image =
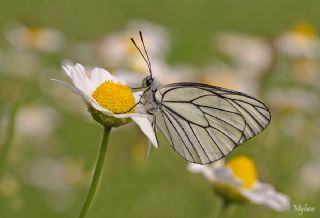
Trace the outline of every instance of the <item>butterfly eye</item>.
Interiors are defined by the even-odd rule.
[[[145,78],[144,79],[142,82],[142,86],[145,87],[151,86],[153,82],[153,78],[150,76],[148,76]]]
[[[153,78],[149,77],[146,81],[146,85],[149,86],[153,83]]]

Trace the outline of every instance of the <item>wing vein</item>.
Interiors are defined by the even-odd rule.
[[[188,145],[187,147],[184,141],[180,135],[176,128],[172,122],[169,118],[167,114],[165,113],[163,113],[166,117],[176,132],[179,137],[181,141],[184,145],[184,146],[187,150],[194,162],[196,162],[193,156],[188,147]],[[199,160],[200,158],[200,157],[196,151],[195,153],[199,156]]]
[[[171,115],[169,111],[168,110],[167,114],[165,114],[166,116],[169,115],[172,117],[179,126],[184,134],[188,140],[193,149],[198,156],[200,160],[201,160],[200,156],[197,151],[190,139],[188,135],[183,127],[179,121],[172,115]],[[185,147],[189,148],[188,147],[187,145],[186,147],[186,144],[182,138],[181,139],[184,143]],[[209,157],[208,160],[210,161]],[[177,129],[176,131],[178,132]]]
[[[187,123],[189,127],[192,131],[193,134],[200,146],[206,156],[210,163],[211,160],[207,153],[203,147],[201,143],[195,133],[193,129],[189,123],[187,121]]]
[[[240,132],[244,131],[239,129],[238,128],[224,120],[208,113],[203,111],[200,109],[203,113],[207,115],[223,122],[235,129],[239,131]],[[210,121],[209,124],[210,126]]]
[[[224,156],[224,154],[220,147],[213,138],[210,134],[208,130],[205,128],[206,133],[207,133],[210,138],[214,143],[217,147],[219,151],[220,151],[222,156]]]

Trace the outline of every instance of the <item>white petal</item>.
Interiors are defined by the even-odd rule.
[[[242,185],[242,181],[234,176],[232,172],[229,168],[223,166],[223,167],[212,168],[215,176],[216,181],[220,183],[225,183],[233,186],[237,188],[240,188]]]
[[[72,66],[68,65],[63,65],[62,67],[64,71],[70,79],[72,79],[71,74],[71,68],[70,67]]]
[[[97,103],[95,99],[94,99],[90,96],[88,96],[89,101],[92,106],[97,110],[101,112],[106,114],[107,115],[112,116],[116,118],[127,118],[138,117],[142,117],[146,118],[150,117],[150,115],[138,113],[128,113],[118,114],[114,114],[110,111],[108,109],[104,108]]]
[[[69,65],[62,66],[62,67],[64,71],[72,81],[75,86],[83,92],[87,94],[88,95],[90,95],[94,88],[91,82],[88,78],[86,74],[86,70],[81,64],[77,64],[73,66]]]
[[[281,193],[275,191],[272,185],[256,182],[255,186],[251,189],[244,189],[240,192],[253,203],[257,204],[261,204],[269,207],[275,210],[280,211],[288,210],[289,206],[289,197]]]
[[[143,91],[138,91],[140,92],[135,92],[133,93],[135,100],[135,102],[139,102],[140,99],[143,94]]]
[[[135,111],[141,114],[146,114],[146,112],[144,106],[140,103],[141,104],[137,104],[135,107]],[[135,99],[135,103],[138,103],[140,101],[141,97],[143,94],[143,92],[141,91],[137,92],[134,92],[133,94]]]
[[[132,118],[138,125],[141,129],[143,133],[147,136],[153,145],[154,145],[157,149],[158,145],[155,133],[151,124],[151,123],[147,117],[132,117]]]
[[[141,82],[144,78],[144,76],[136,73],[122,70],[119,70],[114,73],[114,74],[119,80],[124,81],[131,87],[139,87],[141,86]]]
[[[104,108],[97,103],[91,96],[88,96],[90,104],[97,110],[101,112],[106,114],[106,115],[115,117],[116,118],[124,118],[141,117],[148,118],[149,116],[149,115],[137,113],[130,113],[118,114],[114,114],[110,111],[108,109]]]
[[[129,118],[136,117],[149,118],[150,116],[150,115],[138,113],[125,113],[121,114],[113,114],[114,117],[119,118]]]
[[[55,79],[50,79],[55,82],[56,82],[61,85],[65,87],[71,91],[75,94],[81,95],[80,94],[79,92],[80,90],[62,81]]]
[[[203,165],[191,163],[190,162],[187,166],[187,168],[190,172],[195,173],[202,173],[205,177],[206,178],[210,181],[215,181],[215,176],[212,169],[207,165]]]
[[[79,85],[80,84],[82,85],[81,89],[79,86],[78,88],[83,90],[83,91],[89,95],[91,95],[95,88],[89,79],[87,73],[86,74],[86,69],[80,64],[76,64],[73,68],[73,70],[71,74],[74,79],[73,78],[73,82],[75,78]]]
[[[74,67],[69,68],[72,70],[70,70],[71,74],[71,77],[72,81],[77,88],[83,91],[86,91],[85,86],[85,80],[83,76],[84,76],[85,72],[78,71],[77,69],[77,72],[74,68]]]
[[[112,81],[117,81],[109,72],[101,68],[94,68],[88,75],[91,81],[96,88],[104,82],[109,80]]]
[[[51,80],[56,82],[61,85],[65,87],[74,93],[81,96],[86,103],[90,103],[91,102],[90,100],[90,96],[89,96],[81,90],[76,87],[74,87],[62,81],[54,79],[51,79]]]
[[[101,106],[90,96],[90,103],[96,110],[104,113],[109,116],[113,116],[113,113],[110,111],[106,109]]]

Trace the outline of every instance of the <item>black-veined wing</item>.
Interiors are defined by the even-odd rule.
[[[166,137],[173,149],[183,157],[189,161],[201,164],[207,164],[220,159],[228,154],[237,146],[245,141],[261,132],[269,124],[271,117],[269,110],[263,103],[256,99],[243,93],[213,86],[195,83],[176,83],[160,87],[156,93],[155,96],[159,106],[156,110],[152,111],[156,118],[156,124]]]

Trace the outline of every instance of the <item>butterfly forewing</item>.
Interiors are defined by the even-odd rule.
[[[228,154],[237,146],[262,131],[268,124],[271,118],[268,108],[261,102],[252,97],[240,92],[234,91],[213,86],[195,83],[175,83],[159,87],[155,95],[158,107],[150,112],[155,115],[155,122],[176,152],[189,161],[201,164],[207,164],[220,159]]]

